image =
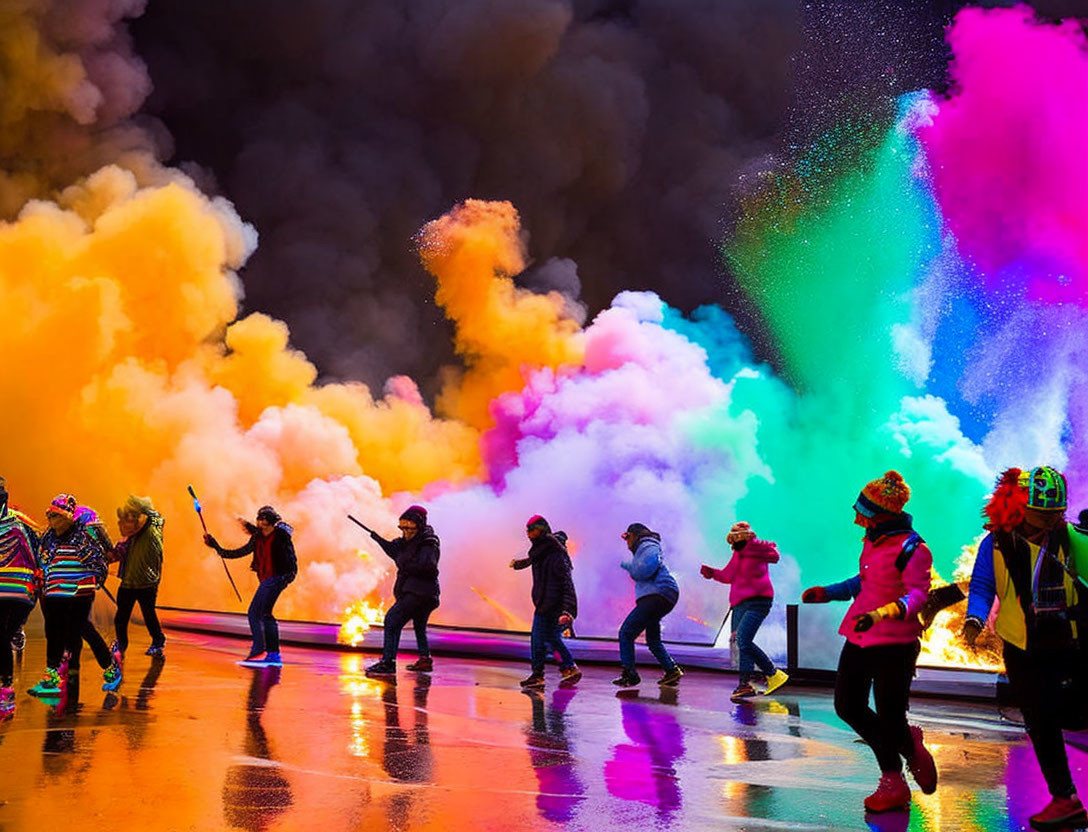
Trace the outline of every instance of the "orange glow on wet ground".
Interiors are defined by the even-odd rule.
[[[734,676],[690,671],[678,690],[661,690],[646,680],[638,691],[615,691],[612,668],[591,666],[573,691],[554,688],[557,670],[549,668],[549,688],[541,694],[525,694],[516,686],[528,667],[510,663],[437,657],[434,675],[401,673],[396,687],[365,678],[363,671],[374,655],[286,646],[283,670],[248,670],[234,664],[246,646],[236,639],[170,632],[165,663],[154,664],[133,645],[124,683],[116,697],[101,692],[98,666],[85,654],[79,708],[63,714],[23,693],[40,672],[45,644],[32,634],[17,674],[18,706],[14,720],[0,726],[1,830],[20,830],[401,830],[674,829],[745,828],[865,830],[867,826],[860,804],[877,779],[871,755],[834,715],[829,691],[785,688],[775,700],[735,706],[728,698]],[[998,721],[994,707],[915,701],[911,717],[926,729],[941,768],[942,786],[935,796],[917,800],[908,822],[912,830],[1019,828],[1007,814],[1038,809],[1029,795],[1011,803],[1006,782],[1034,783],[1021,735]],[[1073,753],[1078,779],[1085,755]]]

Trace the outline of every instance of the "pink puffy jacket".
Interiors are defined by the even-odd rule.
[[[774,590],[768,572],[768,565],[779,561],[780,555],[774,542],[751,538],[741,550],[734,550],[731,559],[724,568],[713,570],[713,579],[723,583],[731,584],[729,603],[733,607],[745,600],[755,597],[773,598]]]
[[[922,628],[918,615],[926,601],[931,584],[932,553],[924,543],[919,544],[902,572],[896,567],[895,562],[902,550],[905,533],[895,533],[880,537],[875,542],[866,537],[860,558],[860,591],[849,608],[838,631],[849,641],[861,647],[912,642],[920,636]],[[875,610],[900,598],[906,607],[906,617],[902,619],[884,619],[876,622],[870,630],[860,633],[854,631],[854,617]]]

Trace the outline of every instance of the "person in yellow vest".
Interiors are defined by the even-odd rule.
[[[1003,641],[1003,652],[1010,688],[1022,712],[1029,737],[1053,800],[1029,820],[1033,828],[1043,830],[1088,825],[1088,818],[1072,780],[1061,729],[1074,709],[1063,704],[1063,691],[1069,689],[1083,662],[1076,622],[1078,592],[1088,592],[1075,576],[1088,576],[1088,537],[1066,522],[1067,488],[1063,473],[1045,465],[1026,472],[1012,467],[1002,474],[984,510],[988,534],[980,544],[970,583],[968,608],[963,635],[972,647],[987,620],[996,597],[1000,604],[993,627]]]

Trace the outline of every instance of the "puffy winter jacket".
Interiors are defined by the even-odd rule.
[[[627,571],[635,582],[636,599],[653,594],[660,595],[675,603],[679,597],[678,584],[665,565],[660,544],[660,538],[655,532],[641,538],[633,554],[633,559],[619,564]]]
[[[430,599],[437,605],[439,601],[439,576],[440,540],[430,525],[424,525],[410,541],[400,537],[390,541],[373,532],[371,534],[373,538],[396,564],[397,572],[393,590],[395,599],[400,600],[406,593]]]
[[[92,597],[98,585],[105,579],[107,568],[105,556],[106,548],[97,535],[93,534],[83,522],[76,520],[65,534],[59,536],[51,529],[47,530],[42,538],[40,555],[44,576],[44,597]]]
[[[723,569],[713,569],[713,579],[731,585],[729,600],[731,608],[750,598],[764,598],[773,599],[774,591],[768,570],[768,565],[779,561],[780,555],[774,542],[757,539],[751,539],[746,542],[743,547],[733,550],[732,558]]]
[[[576,618],[578,613],[578,602],[572,574],[573,566],[564,543],[565,537],[561,531],[554,534],[542,534],[534,540],[526,558],[514,561],[514,569],[532,568],[532,590],[531,595],[535,610],[542,613],[555,614],[566,612]]]
[[[0,599],[21,601],[32,605],[36,599],[38,575],[40,571],[38,535],[26,519],[5,505],[0,518]]]

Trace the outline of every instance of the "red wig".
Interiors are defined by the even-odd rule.
[[[1012,531],[1022,523],[1025,515],[1024,510],[1028,502],[1028,489],[1019,483],[1023,472],[1018,468],[1009,468],[1002,473],[998,479],[995,488],[982,513],[989,520],[983,527],[991,531]]]

